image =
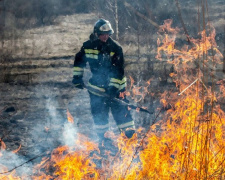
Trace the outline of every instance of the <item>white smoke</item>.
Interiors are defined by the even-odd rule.
[[[64,124],[62,140],[61,139],[62,143],[63,143],[68,146],[71,147],[73,147],[75,144],[75,142],[77,138],[77,127],[75,127],[75,125],[71,123],[67,122],[69,123],[66,123]]]
[[[26,179],[31,179],[28,177],[32,175],[33,167],[32,163],[30,162],[22,156],[20,156],[12,152],[6,151],[6,150],[4,151],[0,151],[2,152],[2,156],[0,156],[0,173],[4,173],[2,174],[0,174],[0,177],[6,175],[6,176],[13,172],[10,171],[14,169],[16,169],[16,174],[15,172],[14,177],[19,177],[26,176]],[[8,172],[9,171],[11,172]]]

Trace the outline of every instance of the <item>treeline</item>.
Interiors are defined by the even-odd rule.
[[[37,0],[28,0],[30,1],[24,0],[16,0],[18,1],[10,0],[0,0],[0,17],[1,27],[10,28],[12,25],[17,27],[18,28],[27,28],[27,26],[38,26],[47,24],[51,23],[54,18],[60,15],[66,15],[76,13],[82,13],[80,12],[87,13],[91,11],[91,10],[88,6],[84,7],[84,5],[89,1],[85,0]],[[20,19],[26,19],[27,21],[23,21]],[[86,3],[84,2],[87,1]]]
[[[126,6],[126,3],[128,3],[137,11],[154,21],[159,22],[163,19],[174,17],[175,13],[174,8],[174,3],[170,3],[166,0],[161,0],[160,2],[156,0],[150,0],[152,1],[144,0],[135,1],[129,0],[125,1],[125,0],[75,0],[28,0],[0,0],[0,25],[1,30],[4,28],[16,27],[17,28],[27,28],[35,26],[47,25],[52,23],[55,18],[60,15],[68,15],[76,13],[96,13],[100,17],[104,17],[110,20],[113,24],[117,21],[121,21],[123,23],[119,23],[119,28],[122,33],[126,28],[132,27],[136,29],[143,25],[147,24],[141,21],[144,19],[139,17],[133,10]],[[119,19],[114,19],[117,17]]]
[[[184,19],[191,19],[192,24],[195,20],[192,15],[194,13],[191,7],[196,7],[200,4],[200,0],[159,0],[161,1],[153,0],[139,0],[137,1],[129,0],[62,0],[16,0],[0,0],[0,30],[14,26],[18,28],[24,28],[43,25],[47,25],[53,22],[54,18],[60,15],[68,15],[76,13],[96,13],[100,17],[104,17],[108,19],[113,23],[118,24],[121,34],[126,29],[131,27],[136,30],[142,28],[146,29],[146,24],[150,25],[150,27],[154,26],[153,24],[149,24],[150,20],[158,24],[162,24],[164,19],[173,19],[174,24],[180,23],[179,12],[177,3],[179,3],[182,15]],[[217,0],[216,1],[210,0],[206,1],[210,6],[223,1]],[[122,23],[118,23],[119,20]],[[197,13],[196,16],[197,19]]]
[[[164,20],[169,19],[173,19],[173,26],[179,26],[184,33],[195,34],[199,31],[198,26],[198,9],[202,11],[201,5],[201,1],[197,0],[159,0],[161,1],[153,0],[140,0],[136,1],[130,0],[28,0],[0,0],[0,27],[1,39],[8,37],[6,36],[3,37],[4,32],[11,31],[15,29],[26,29],[46,25],[51,25],[58,16],[63,15],[69,15],[77,13],[95,13],[99,18],[101,17],[110,20],[115,30],[115,38],[122,41],[126,35],[126,34],[147,35],[155,34],[159,25],[163,24]],[[209,7],[213,5],[222,2],[221,0],[203,0],[206,4],[208,3]],[[209,9],[205,6],[205,10]],[[202,12],[199,11],[201,17]],[[144,41],[145,37],[143,37]]]

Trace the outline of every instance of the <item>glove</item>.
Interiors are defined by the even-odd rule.
[[[116,97],[117,95],[118,97],[118,89],[117,88],[113,86],[109,86],[106,91],[107,94],[112,98]]]
[[[77,76],[73,76],[73,78],[72,82],[75,86],[76,88],[83,89],[83,84],[84,86],[83,80],[80,78],[75,77]]]

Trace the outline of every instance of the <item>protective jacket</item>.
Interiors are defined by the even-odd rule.
[[[89,63],[90,69],[92,73],[92,76],[88,83],[89,89],[93,89],[93,91],[89,91],[94,94],[101,96],[101,92],[110,93],[108,89],[113,89],[113,92],[118,94],[120,92],[125,90],[126,84],[126,79],[124,76],[124,61],[123,52],[121,46],[115,41],[109,37],[107,41],[103,42],[98,39],[95,39],[93,35],[91,35],[89,40],[83,43],[81,50],[76,54],[74,64],[74,70],[73,83],[78,86],[82,81],[83,73],[87,62]]]

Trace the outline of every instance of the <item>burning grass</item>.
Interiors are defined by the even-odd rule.
[[[158,53],[157,57],[161,59],[161,54],[165,53],[172,64],[174,65],[175,73],[171,74],[175,82],[179,92],[175,93],[169,92],[162,93],[161,101],[164,106],[169,106],[173,107],[166,112],[164,118],[160,120],[149,128],[148,133],[143,135],[140,129],[131,139],[127,139],[124,134],[118,137],[113,134],[108,134],[114,141],[119,151],[113,156],[106,152],[102,155],[97,144],[88,139],[83,135],[77,134],[78,137],[73,147],[64,146],[59,147],[52,151],[49,158],[44,158],[42,162],[34,168],[39,170],[31,179],[119,179],[123,180],[127,179],[225,179],[225,170],[225,113],[220,104],[224,99],[225,90],[223,81],[218,82],[215,78],[215,73],[208,67],[210,63],[215,68],[217,64],[221,64],[222,57],[221,53],[217,50],[215,42],[215,32],[213,28],[202,31],[200,40],[190,39],[191,44],[182,48],[179,50],[175,48],[175,44],[176,34],[179,29],[171,27],[172,21],[165,21],[165,25],[161,27],[161,32],[166,32],[162,39],[158,41]],[[0,178],[10,179],[22,179],[11,174],[7,175],[0,174]],[[144,97],[147,93],[141,96],[138,87],[130,93],[138,92],[138,96]],[[69,121],[73,122],[72,117],[69,115]],[[2,172],[6,169],[2,168],[0,172]]]

